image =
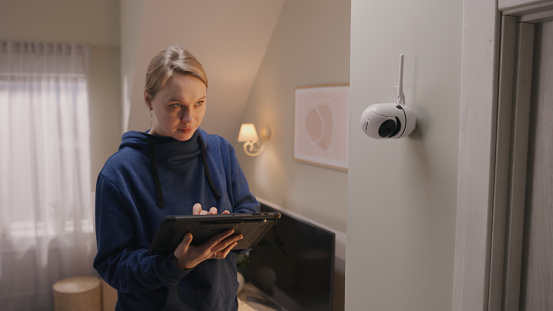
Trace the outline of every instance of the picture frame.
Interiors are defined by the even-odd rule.
[[[347,172],[348,168],[349,118],[349,84],[330,84],[326,85],[305,86],[295,88],[294,136],[294,160],[306,163]]]

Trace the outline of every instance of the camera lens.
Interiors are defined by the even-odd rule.
[[[394,120],[388,119],[390,120],[387,120],[381,124],[378,131],[379,135],[379,136],[384,138],[389,137],[395,132],[396,127],[396,123]]]

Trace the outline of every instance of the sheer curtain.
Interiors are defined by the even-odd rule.
[[[53,310],[52,285],[55,281],[68,276],[93,274],[92,261],[96,250],[91,199],[88,103],[88,67],[90,51],[89,47],[67,44],[53,44],[18,42],[0,42],[0,277],[0,310]]]

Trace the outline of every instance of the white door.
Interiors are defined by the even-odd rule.
[[[534,66],[532,84],[532,104],[530,118],[530,134],[529,141],[527,187],[524,233],[520,301],[520,310],[535,311],[542,311],[553,310],[553,22],[548,22],[536,26]]]
[[[553,142],[553,95],[552,91],[553,61],[553,22],[543,22],[553,18],[553,12],[543,12],[510,16],[507,10],[502,17],[500,51],[496,146],[493,212],[491,231],[488,310],[512,310],[553,311],[553,197],[551,193],[553,189]]]
[[[453,310],[553,310],[553,142],[553,64],[551,60],[553,39],[553,1],[533,0],[499,0],[497,4],[490,0],[464,0],[463,71],[462,83],[458,201]]]

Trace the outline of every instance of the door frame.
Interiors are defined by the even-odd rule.
[[[530,83],[525,84],[531,76],[532,50],[524,47],[533,46],[533,24],[550,19],[553,14],[553,1],[509,0],[463,0],[463,29],[460,125],[455,255],[452,311],[475,310],[509,310],[506,306],[514,306],[513,311],[518,309],[518,295],[504,295],[520,291],[520,252],[522,244],[525,186],[526,165],[530,92]],[[522,184],[516,180],[524,180]]]

